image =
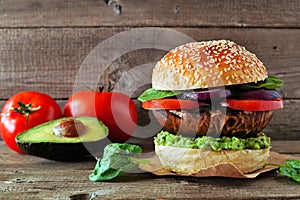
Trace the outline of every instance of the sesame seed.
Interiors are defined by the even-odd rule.
[[[200,64],[196,64],[196,68],[197,67],[202,69],[204,67]]]

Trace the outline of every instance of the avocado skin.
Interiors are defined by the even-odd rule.
[[[48,159],[52,160],[68,162],[86,161],[95,160],[95,156],[101,155],[105,146],[111,142],[107,138],[97,141],[77,143],[52,143],[48,142],[32,143],[17,141],[18,147],[25,153],[31,155]]]

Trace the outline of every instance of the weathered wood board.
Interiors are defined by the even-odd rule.
[[[15,0],[5,1],[0,1],[0,14],[0,27],[88,27],[104,26],[108,27],[123,26],[139,27],[142,26],[154,26],[175,27],[179,26],[198,27],[208,26],[215,27],[286,27],[300,27],[300,2],[296,0],[285,1],[277,0],[255,0],[251,1],[229,0],[222,1],[216,0],[204,0],[200,1],[194,0],[176,0],[145,0],[141,1],[137,0],[77,0],[66,1],[54,0],[45,0],[41,1],[31,0]]]

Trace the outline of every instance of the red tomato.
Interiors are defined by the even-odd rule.
[[[91,91],[80,91],[71,95],[65,105],[63,111],[64,116],[84,116],[97,117],[96,108],[95,109],[96,95],[98,93]]]
[[[283,102],[281,98],[275,98],[277,99],[267,100],[247,100],[231,99],[227,99],[227,106],[230,108],[238,110],[253,111],[259,111],[272,110],[279,109],[283,108]]]
[[[164,109],[168,110],[187,109],[194,109],[199,107],[200,106],[207,106],[207,104],[198,102],[196,101],[189,100],[173,99],[169,99],[165,98],[167,99],[163,99],[151,100],[142,102],[142,107],[146,109]]]
[[[22,152],[17,146],[15,140],[16,135],[23,131],[38,125],[46,122],[52,120],[62,117],[62,112],[58,104],[49,96],[45,94],[37,92],[28,91],[24,91],[16,94],[9,99],[4,105],[2,109],[0,125],[0,132],[4,141],[12,150],[22,153]]]
[[[133,133],[135,129],[137,124],[137,120],[138,116],[136,107],[133,101],[125,94],[118,92],[105,92],[83,91],[79,91],[70,96],[64,108],[64,116],[86,116],[97,117],[99,121],[101,121],[108,127],[109,131],[108,138],[113,142],[124,142],[128,140]]]

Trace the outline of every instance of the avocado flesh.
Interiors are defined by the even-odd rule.
[[[68,118],[63,118],[44,123],[44,124],[39,125],[28,130],[23,132],[16,137],[17,141],[27,142],[34,143],[46,142],[57,143],[76,143],[81,142],[96,141],[105,138],[108,134],[108,130],[106,126],[95,118],[89,117],[78,117],[74,118],[80,121],[85,125],[87,129],[85,133],[82,135],[78,137],[59,137],[54,135],[53,132],[53,128],[58,122]]]
[[[59,137],[53,134],[53,127],[59,122],[69,118],[63,118],[47,122],[27,130],[19,134],[16,138],[16,142],[19,147],[24,153],[53,160],[64,161],[81,161],[94,159],[93,154],[98,154],[102,152],[105,145],[109,142],[107,138],[108,133],[108,129],[103,123],[99,121],[95,118],[89,117],[75,117],[74,119],[78,120],[84,124],[86,128],[86,132],[80,136],[76,137]]]

